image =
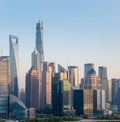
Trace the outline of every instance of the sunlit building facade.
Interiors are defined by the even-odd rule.
[[[76,111],[76,115],[80,116],[81,115],[86,115],[90,116],[97,113],[97,91],[95,90],[83,90],[75,89],[77,90],[73,90],[73,107]]]
[[[112,100],[112,80],[108,80],[108,102],[111,102]]]
[[[9,57],[7,56],[3,56],[1,57],[0,58],[0,118],[8,118],[9,116],[9,92],[10,78],[10,70],[9,66],[10,68],[9,63]]]
[[[51,109],[52,103],[51,104],[52,98],[52,78],[54,75],[56,71],[55,70],[55,63],[52,63],[44,62],[43,65],[42,80],[42,98],[41,103],[42,101],[40,109],[41,107],[42,110],[46,108],[47,108]]]
[[[11,85],[11,94],[16,95],[14,96],[18,97],[18,91],[19,87],[18,87],[19,73],[19,63],[18,48],[18,37],[11,35],[9,35],[9,39],[10,51],[10,71]]]

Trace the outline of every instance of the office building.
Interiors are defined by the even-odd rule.
[[[108,80],[108,102],[110,102],[111,104],[112,100],[112,80]]]
[[[36,24],[36,48],[40,55],[40,70],[43,71],[43,67],[44,57],[43,42],[43,23],[44,22],[40,21]]]
[[[32,108],[35,107],[38,111],[40,108],[40,87],[39,86],[40,82],[40,78],[39,74],[34,68],[33,66],[26,75],[26,86],[25,84],[26,88],[26,104],[27,108]]]
[[[108,85],[107,72],[107,68],[105,67],[100,66],[99,68],[99,72],[98,72],[100,80],[100,83],[103,90],[105,90],[105,101],[108,102]]]
[[[41,99],[42,97],[41,104],[41,109],[43,110],[47,108],[51,109],[51,103],[52,105],[51,101],[52,97],[51,99],[52,95],[52,88],[51,90],[52,86],[52,78],[54,75],[56,71],[55,70],[55,63],[52,63],[44,62],[43,65],[42,80],[42,94]]]
[[[69,78],[69,82],[70,82],[72,87],[80,88],[79,87],[79,71],[77,66],[68,66]]]
[[[94,69],[94,64],[90,63],[86,64],[84,66],[84,78],[86,78],[88,74],[88,72],[92,69]]]
[[[67,79],[66,78],[67,75],[65,74],[68,72],[61,72],[59,73],[55,73],[55,74],[52,81],[52,107],[54,115],[64,115],[66,112],[67,110],[67,112],[71,110],[71,85]]]
[[[9,66],[10,68],[9,63],[9,57],[7,56],[3,56],[1,57],[0,58],[0,118],[4,118],[5,119],[9,117],[9,104],[8,106],[9,102],[9,94],[10,80],[10,70]]]
[[[120,79],[112,79],[112,105],[118,105],[119,104],[120,92],[119,93],[120,89]]]
[[[10,51],[10,71],[11,85],[11,94],[16,95],[14,96],[18,97],[18,91],[19,87],[18,87],[19,73],[19,63],[18,48],[18,37],[11,35],[9,35],[9,39]]]
[[[42,77],[43,67],[44,57],[43,42],[43,23],[44,22],[40,21],[36,24],[36,38],[35,45],[35,49],[32,54],[32,68],[33,66],[38,73],[39,73],[40,77],[39,81],[40,80],[39,86],[40,94],[40,107],[41,107],[43,102],[42,101],[42,96],[43,98],[42,94],[43,96],[42,85]]]
[[[95,90],[99,89],[100,91],[101,87],[100,80],[96,73],[97,72],[93,69],[91,69],[88,73],[87,71],[87,75],[84,79],[84,89],[90,89]]]
[[[97,108],[98,112],[103,112],[105,108],[105,90],[97,90]]]
[[[78,116],[83,115],[93,116],[92,115],[97,113],[97,91],[95,90],[85,90],[75,89],[77,90],[73,90],[73,107],[76,111],[76,115]]]

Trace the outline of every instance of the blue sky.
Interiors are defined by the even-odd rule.
[[[20,87],[24,87],[25,79],[25,73],[30,69],[31,63],[31,53],[33,52],[35,45],[35,33],[36,23],[40,20],[42,20],[44,24],[44,46],[45,60],[53,62],[58,63],[66,67],[69,65],[75,65],[79,66],[80,78],[83,77],[84,64],[90,62],[95,64],[96,72],[98,66],[104,66],[108,68],[108,75],[109,79],[115,77],[120,79],[120,6],[120,0],[18,0],[1,0],[0,3],[0,48],[2,48],[2,55],[9,55],[9,39],[8,37],[10,33],[19,37],[19,54],[20,60],[19,64],[20,68]]]

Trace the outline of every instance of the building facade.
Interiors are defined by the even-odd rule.
[[[99,73],[98,71],[99,75],[100,81],[102,89],[105,90],[105,101],[108,102],[108,85],[107,72],[107,68],[102,66],[99,67]]]
[[[4,56],[0,57],[0,118],[4,118],[5,119],[9,117],[9,94],[10,80],[10,70],[9,66],[10,68],[9,63],[9,57],[7,56]]]
[[[38,111],[40,108],[40,86],[39,88],[40,78],[39,73],[32,67],[26,75],[26,86],[25,84],[26,88],[26,104],[27,108],[32,108],[35,107]]]
[[[19,87],[18,87],[19,73],[19,62],[18,49],[19,51],[18,46],[18,37],[11,35],[9,35],[9,39],[10,51],[10,71],[11,85],[11,94],[16,95],[14,96],[18,97],[18,91]]]
[[[79,87],[79,70],[77,66],[68,66],[69,78],[69,82],[70,82],[72,87],[80,88]]]
[[[88,74],[88,72],[92,69],[94,69],[94,64],[90,63],[86,64],[84,66],[84,78],[86,78]]]
[[[68,72],[59,72],[61,73],[56,73],[54,77],[53,76],[52,85],[52,108],[54,115],[63,115],[69,111],[71,110],[71,85],[67,79],[65,78],[67,78],[66,75],[67,77],[66,73]]]
[[[80,116],[81,115],[85,115],[90,116],[97,113],[97,91],[95,90],[82,90],[76,89],[78,90],[73,90],[73,107],[76,111],[76,115]]]
[[[42,99],[41,103],[42,101],[41,105],[41,109],[43,110],[47,108],[50,109],[52,108],[52,104],[51,106],[52,102],[51,104],[52,98],[52,78],[54,75],[56,71],[55,70],[55,63],[52,63],[44,62],[43,65],[42,80]]]

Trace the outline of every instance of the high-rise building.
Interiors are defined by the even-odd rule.
[[[118,97],[120,93],[118,92],[120,79],[112,79],[112,103],[113,105],[117,105],[118,103]]]
[[[19,89],[18,85],[19,75],[19,64],[18,49],[18,37],[11,35],[9,35],[9,39],[10,51],[10,71],[11,85],[11,94],[16,95],[14,96],[18,97],[18,89]]]
[[[36,24],[36,48],[37,50],[40,54],[40,67],[41,71],[43,71],[43,67],[44,57],[43,42],[43,23],[44,22],[40,21]]]
[[[26,104],[27,108],[35,107],[37,110],[40,109],[40,87],[39,86],[40,82],[40,78],[39,74],[34,68],[33,66],[26,75],[26,86],[25,84],[26,88]]]
[[[84,90],[76,89],[78,90],[73,90],[73,106],[76,111],[76,115],[80,116],[81,115],[87,115],[89,116],[97,113],[97,91],[95,90]]]
[[[71,110],[71,85],[67,79],[66,78],[67,75],[65,74],[68,72],[61,72],[59,73],[55,73],[55,74],[52,81],[52,105],[53,113],[56,115],[64,115],[66,112],[67,111]]]
[[[70,82],[72,87],[80,88],[79,87],[79,71],[77,66],[68,66],[69,78],[69,82]]]
[[[105,100],[107,103],[108,99],[108,85],[107,72],[107,68],[106,67],[100,66],[99,69],[99,73],[100,83],[103,90],[105,90]]]
[[[108,80],[108,102],[111,102],[112,100],[112,80]]]
[[[94,64],[90,63],[86,64],[84,66],[84,78],[87,77],[88,73],[91,69],[94,69]]]
[[[3,56],[1,57],[0,58],[0,118],[8,118],[9,116],[9,90],[10,80],[10,76],[9,61],[9,57],[7,56]]]
[[[32,54],[32,68],[33,66],[38,73],[39,73],[40,77],[39,90],[40,88],[40,108],[42,103],[43,103],[42,100],[43,96],[42,85],[42,77],[43,67],[44,57],[43,42],[43,23],[44,22],[40,21],[36,24],[36,36],[35,49]]]
[[[84,79],[84,89],[90,89],[94,90],[101,89],[100,79],[99,78],[96,73],[96,71],[92,68],[88,73],[87,71],[87,75]]]
[[[41,102],[41,108],[42,110],[46,108],[52,109],[51,108],[51,106],[52,102],[51,104],[52,98],[51,99],[52,95],[52,78],[54,75],[56,71],[55,70],[55,63],[52,63],[44,62],[43,65],[42,80],[42,94],[41,99],[42,97]]]

